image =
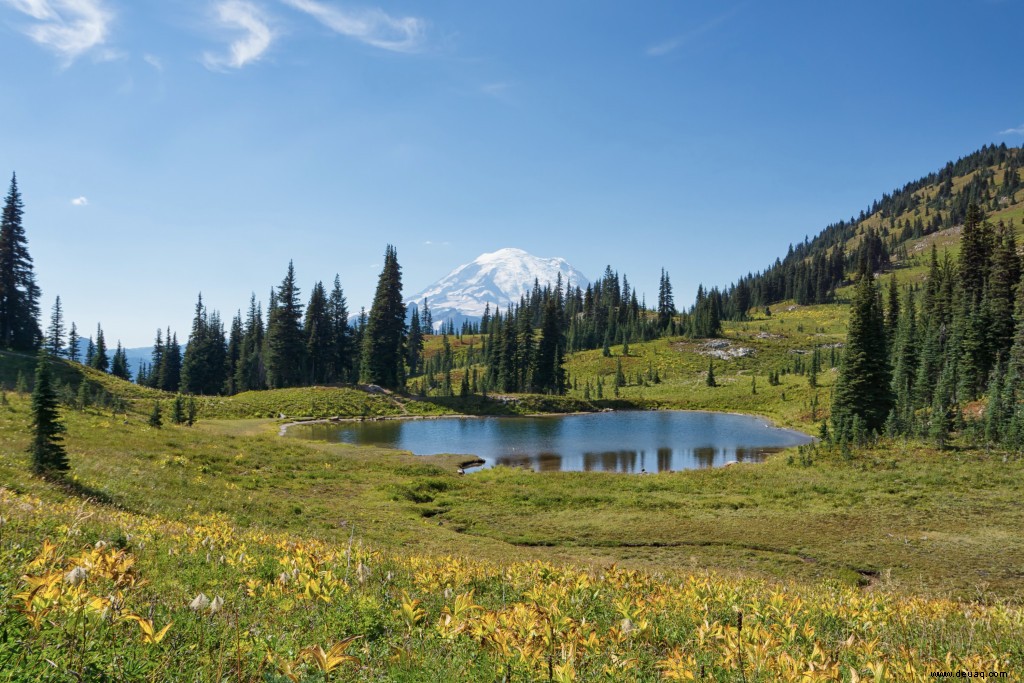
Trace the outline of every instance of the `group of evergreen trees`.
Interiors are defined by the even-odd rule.
[[[933,245],[927,279],[922,285],[907,287],[901,295],[893,278],[884,297],[869,271],[861,274],[851,309],[847,344],[833,398],[832,438],[859,441],[873,431],[927,437],[944,446],[953,430],[962,430],[973,441],[1005,444],[1018,449],[1024,445],[1024,281],[1012,224],[988,225],[977,203],[967,208],[959,254],[955,262],[947,257],[941,260]],[[987,394],[987,402],[983,421],[971,421],[965,408]]]

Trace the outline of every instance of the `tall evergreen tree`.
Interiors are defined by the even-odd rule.
[[[299,386],[303,383],[303,373],[305,342],[301,325],[302,312],[293,264],[289,262],[288,271],[277,291],[275,305],[270,309],[266,339],[268,352],[267,363],[268,384],[272,388],[279,388]]]
[[[305,334],[306,384],[326,384],[329,380],[329,373],[333,364],[333,338],[331,321],[329,317],[327,295],[322,282],[317,282],[312,289],[306,310],[303,330]]]
[[[147,385],[156,388],[160,388],[159,369],[162,368],[164,355],[166,350],[163,335],[162,329],[158,328],[151,355],[150,371],[147,375]]]
[[[241,350],[235,374],[235,385],[236,391],[241,392],[261,389],[265,388],[265,371],[263,363],[264,329],[261,309],[253,292],[251,296],[249,309],[247,315]]]
[[[353,347],[352,332],[349,325],[347,303],[340,281],[340,277],[336,274],[328,301],[328,315],[330,326],[332,352],[330,358],[328,370],[328,382],[349,382],[352,376],[353,360]]]
[[[405,382],[405,367],[406,315],[402,295],[401,269],[398,263],[396,250],[390,243],[385,250],[384,263],[363,337],[361,368],[361,381],[396,390],[403,390]]]
[[[181,376],[183,360],[181,348],[175,332],[173,334],[169,326],[166,331],[166,340],[160,366],[157,373],[157,386],[164,391],[178,393],[181,385]]]
[[[66,355],[64,347],[64,322],[62,305],[60,296],[57,296],[51,311],[50,324],[47,331],[46,338],[46,346],[50,354],[55,357],[60,357]]]
[[[215,395],[223,392],[226,382],[226,349],[223,326],[218,312],[208,313],[199,294],[191,332],[182,360],[180,388],[186,393],[205,395]]]
[[[111,374],[116,377],[130,381],[131,375],[128,365],[126,353],[118,339],[116,348],[111,365]]]
[[[73,362],[78,362],[80,357],[79,352],[79,346],[80,338],[78,334],[76,324],[72,322],[68,337],[67,358]]]
[[[52,383],[50,372],[50,359],[45,350],[41,350],[38,355],[31,405],[33,434],[33,439],[31,449],[33,470],[36,474],[45,475],[59,474],[70,469],[65,449],[62,442],[65,428],[59,417],[57,396]]]
[[[237,311],[233,319],[228,337],[227,352],[226,386],[225,389],[227,394],[232,395],[239,392],[236,381],[237,371],[241,356],[244,334],[241,316],[241,312]]]
[[[556,298],[552,296],[547,298],[541,321],[541,337],[537,345],[537,349],[533,382],[535,389],[540,392],[552,394],[564,394],[566,389],[566,377],[563,365],[565,342]]]
[[[90,366],[103,372],[108,372],[110,367],[110,360],[108,354],[103,331],[101,325],[98,323],[95,343],[95,347]]]
[[[414,307],[411,317],[407,347],[407,362],[410,376],[417,376],[420,372],[420,366],[424,345],[424,340],[420,317],[418,308]]]
[[[837,438],[854,438],[855,417],[869,433],[874,430],[881,432],[893,406],[893,397],[891,387],[891,371],[886,350],[886,331],[880,296],[871,274],[867,272],[861,277],[851,306],[846,346],[834,392],[832,411],[833,433]]]
[[[674,298],[668,273],[662,268],[659,285],[658,302],[658,324],[660,328],[664,329],[668,327],[676,313],[674,302]]]
[[[32,258],[29,254],[22,221],[24,211],[21,196],[18,188],[16,175],[12,175],[9,191],[6,197],[0,222],[0,349],[30,351],[38,348],[41,337],[38,321],[39,314],[38,301],[40,293],[35,281]]]

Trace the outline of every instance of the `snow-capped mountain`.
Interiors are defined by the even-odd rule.
[[[509,303],[518,303],[521,297],[530,293],[536,279],[542,288],[548,284],[554,285],[560,273],[563,285],[579,286],[585,289],[589,283],[588,279],[562,258],[540,258],[518,248],[504,248],[494,252],[483,254],[471,262],[460,266],[443,278],[407,300],[405,304],[421,306],[425,297],[428,301],[435,328],[453,319],[457,327],[464,320],[480,320],[488,303],[492,313],[505,310]]]

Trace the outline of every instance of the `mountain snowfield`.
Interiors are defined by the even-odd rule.
[[[517,248],[504,248],[494,252],[482,254],[473,261],[458,267],[445,277],[406,300],[406,305],[422,306],[423,299],[427,298],[435,328],[453,319],[457,327],[464,320],[479,320],[489,303],[491,312],[502,311],[511,303],[516,303],[531,291],[536,279],[542,288],[549,284],[553,286],[561,273],[563,286],[587,288],[590,281],[563,258],[541,258]]]

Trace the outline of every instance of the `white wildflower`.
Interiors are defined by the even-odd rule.
[[[64,582],[73,586],[76,586],[84,582],[88,577],[88,571],[85,567],[77,566],[67,573],[64,578]]]

